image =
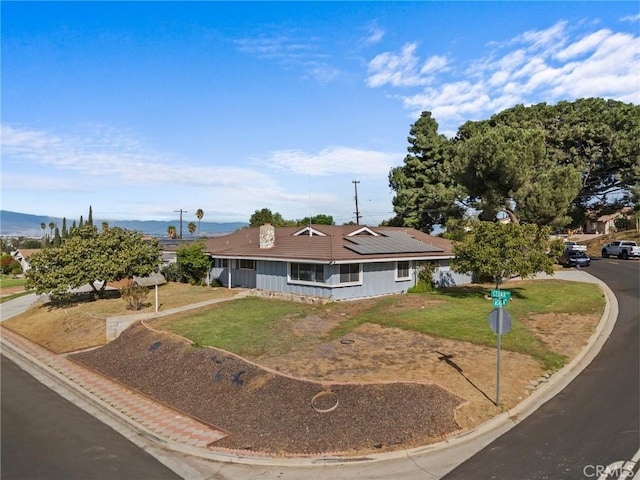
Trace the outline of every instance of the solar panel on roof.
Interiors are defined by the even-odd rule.
[[[420,241],[403,232],[385,232],[383,236],[374,237],[372,236],[355,236],[346,238],[351,244],[344,245],[345,247],[359,254],[367,255],[370,254],[386,254],[409,253],[426,253],[441,252],[443,250]]]

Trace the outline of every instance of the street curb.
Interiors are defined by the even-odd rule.
[[[569,280],[598,284],[604,292],[606,302],[603,314],[587,344],[570,362],[535,389],[530,396],[511,409],[502,413],[473,429],[464,431],[437,443],[410,449],[364,455],[357,457],[326,456],[289,458],[246,455],[236,452],[215,451],[215,446],[210,449],[194,447],[163,439],[84,389],[71,380],[22,350],[4,337],[0,338],[2,354],[13,360],[15,358],[85,400],[122,426],[153,442],[161,448],[212,461],[250,465],[293,467],[325,467],[364,464],[408,457],[417,461],[419,456],[421,464],[427,463],[445,451],[455,453],[450,460],[438,460],[439,465],[432,467],[441,473],[452,469],[529,416],[563,389],[590,364],[600,351],[615,325],[618,314],[618,302],[610,288],[602,281],[585,272],[573,272]]]

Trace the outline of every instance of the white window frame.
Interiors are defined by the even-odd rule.
[[[338,280],[340,286],[358,285],[362,285],[362,273],[363,271],[361,262],[357,264],[340,264],[338,274],[339,275]],[[344,266],[351,268],[352,266],[356,266],[358,270],[358,279],[355,281],[342,282],[342,274],[341,270]],[[352,272],[349,272],[349,276],[353,274]]]
[[[287,262],[287,282],[291,284],[309,285],[318,286],[327,286],[327,270],[325,264],[314,263],[294,262]],[[296,279],[292,277],[292,265],[311,265],[317,268],[318,266],[322,267],[323,280],[322,282],[314,281],[302,280]]]
[[[395,280],[398,281],[404,281],[411,280],[411,261],[407,260],[403,261],[396,261],[395,270]],[[406,263],[407,265],[407,276],[400,276],[400,271],[399,264],[402,263]]]

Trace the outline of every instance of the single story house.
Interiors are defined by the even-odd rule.
[[[216,279],[224,286],[249,288],[302,296],[319,297],[329,300],[344,300],[370,297],[405,292],[416,283],[420,266],[427,262],[433,262],[435,267],[434,279],[437,285],[444,286],[471,283],[471,277],[450,272],[449,263],[453,257],[452,244],[449,240],[428,235],[415,229],[402,227],[372,227],[356,225],[331,226],[321,225],[276,227],[267,224],[257,228],[245,228],[224,236],[210,238],[205,241],[205,252],[214,259],[209,278]]]
[[[623,217],[632,213],[632,209],[629,207],[625,207],[619,211],[606,215],[596,216],[592,213],[593,217],[587,220],[583,231],[590,234],[594,233],[601,234],[606,234],[613,233],[617,231],[615,224],[616,219]]]

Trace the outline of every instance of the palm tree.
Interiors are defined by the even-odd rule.
[[[188,225],[188,229],[192,237],[195,232],[197,228],[196,224],[193,222],[189,222]]]
[[[167,228],[167,232],[169,236],[171,239],[175,239],[176,238],[177,230],[175,226],[171,225]]]
[[[40,226],[43,231],[43,239],[45,235],[45,231],[47,227],[45,223],[43,221],[40,225]]]
[[[51,237],[53,237],[53,233],[55,226],[56,226],[54,222],[50,222],[48,226],[51,232]]]
[[[203,218],[204,214],[203,210],[201,209],[197,209],[196,214],[196,216],[198,220],[198,232],[201,233],[200,226],[201,219]]]

